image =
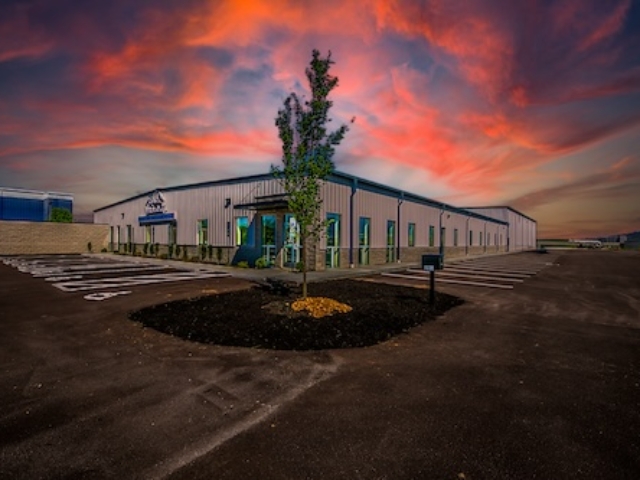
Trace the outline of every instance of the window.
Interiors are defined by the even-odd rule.
[[[170,223],[168,226],[168,239],[169,245],[175,245],[177,242],[177,228],[175,223]]]
[[[332,268],[339,267],[340,247],[340,215],[335,213],[327,213],[327,239],[326,243],[327,247],[326,254],[326,266]]]
[[[454,241],[454,246],[458,246],[458,230],[456,227],[454,230],[454,236],[453,243]]]
[[[262,256],[266,258],[269,264],[273,264],[275,262],[276,254],[276,217],[273,215],[262,215],[261,220],[261,230],[262,252]]]
[[[145,243],[152,243],[152,228],[150,225],[146,225],[145,228]]]
[[[472,246],[473,244],[473,231],[470,230],[469,233],[469,246]]]
[[[235,222],[235,242],[236,246],[248,245],[249,235],[249,222],[247,216],[242,216],[240,217],[236,217]]]
[[[432,225],[430,225],[429,228],[429,246],[432,247],[434,246],[435,242],[435,227]]]
[[[389,220],[387,222],[387,238],[386,259],[387,263],[395,262],[396,258],[396,236],[395,229],[396,225],[395,221]]]
[[[368,265],[369,263],[370,232],[370,218],[366,217],[359,217],[359,265]]]
[[[208,245],[208,219],[201,219],[197,221],[197,245]]]
[[[409,223],[408,226],[408,246],[410,247],[414,247],[415,245],[415,223]]]

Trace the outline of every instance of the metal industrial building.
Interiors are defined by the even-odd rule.
[[[66,193],[41,191],[4,187],[0,187],[0,220],[29,221],[42,222],[50,220],[51,214],[53,208],[62,208],[68,210],[71,214],[73,211],[73,195]]]
[[[340,172],[333,172],[323,186],[321,216],[329,221],[327,232],[317,244],[308,248],[307,258],[312,269],[335,268],[400,262],[407,263],[418,262],[423,253],[442,253],[449,257],[532,249],[536,247],[536,221],[508,207],[462,209],[417,195]],[[196,256],[206,249],[215,249],[217,260],[234,264],[244,260],[251,264],[262,257],[275,266],[295,266],[301,254],[295,219],[287,210],[287,200],[279,181],[268,174],[158,189],[94,210],[94,223],[110,225],[110,246],[113,251],[140,251],[145,244],[156,246],[155,252],[173,253],[172,245],[179,245],[183,255]]]

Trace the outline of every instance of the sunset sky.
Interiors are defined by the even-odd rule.
[[[270,165],[280,163],[281,148],[273,120],[289,91],[306,92],[304,72],[315,47],[325,54],[331,50],[339,85],[332,94],[334,126],[357,117],[335,157],[336,169],[459,206],[509,205],[538,220],[539,237],[583,237],[640,230],[640,0],[509,1],[505,0],[236,1],[174,0],[3,0],[0,4],[0,185],[74,193],[77,214],[156,188],[268,172]]]

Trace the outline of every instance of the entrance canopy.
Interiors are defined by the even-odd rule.
[[[176,221],[174,213],[157,213],[138,217],[139,224],[140,226],[149,225],[170,224]]]
[[[238,204],[233,207],[236,209],[246,209],[259,211],[266,210],[287,209],[288,205],[287,194],[275,194],[273,195],[257,196],[253,202]]]

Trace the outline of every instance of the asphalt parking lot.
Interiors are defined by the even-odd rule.
[[[125,319],[129,310],[161,301],[248,287],[247,280],[225,276],[121,287],[134,293],[91,302],[83,297],[103,289],[64,291],[42,276],[19,272],[15,265],[0,265],[0,433],[0,478],[85,478],[268,479],[571,478],[636,479],[640,474],[640,294],[639,253],[578,251],[546,256],[551,263],[511,289],[480,288],[472,285],[442,283],[438,288],[464,298],[467,302],[439,319],[378,346],[361,349],[315,352],[286,352],[198,345],[145,329]]]

